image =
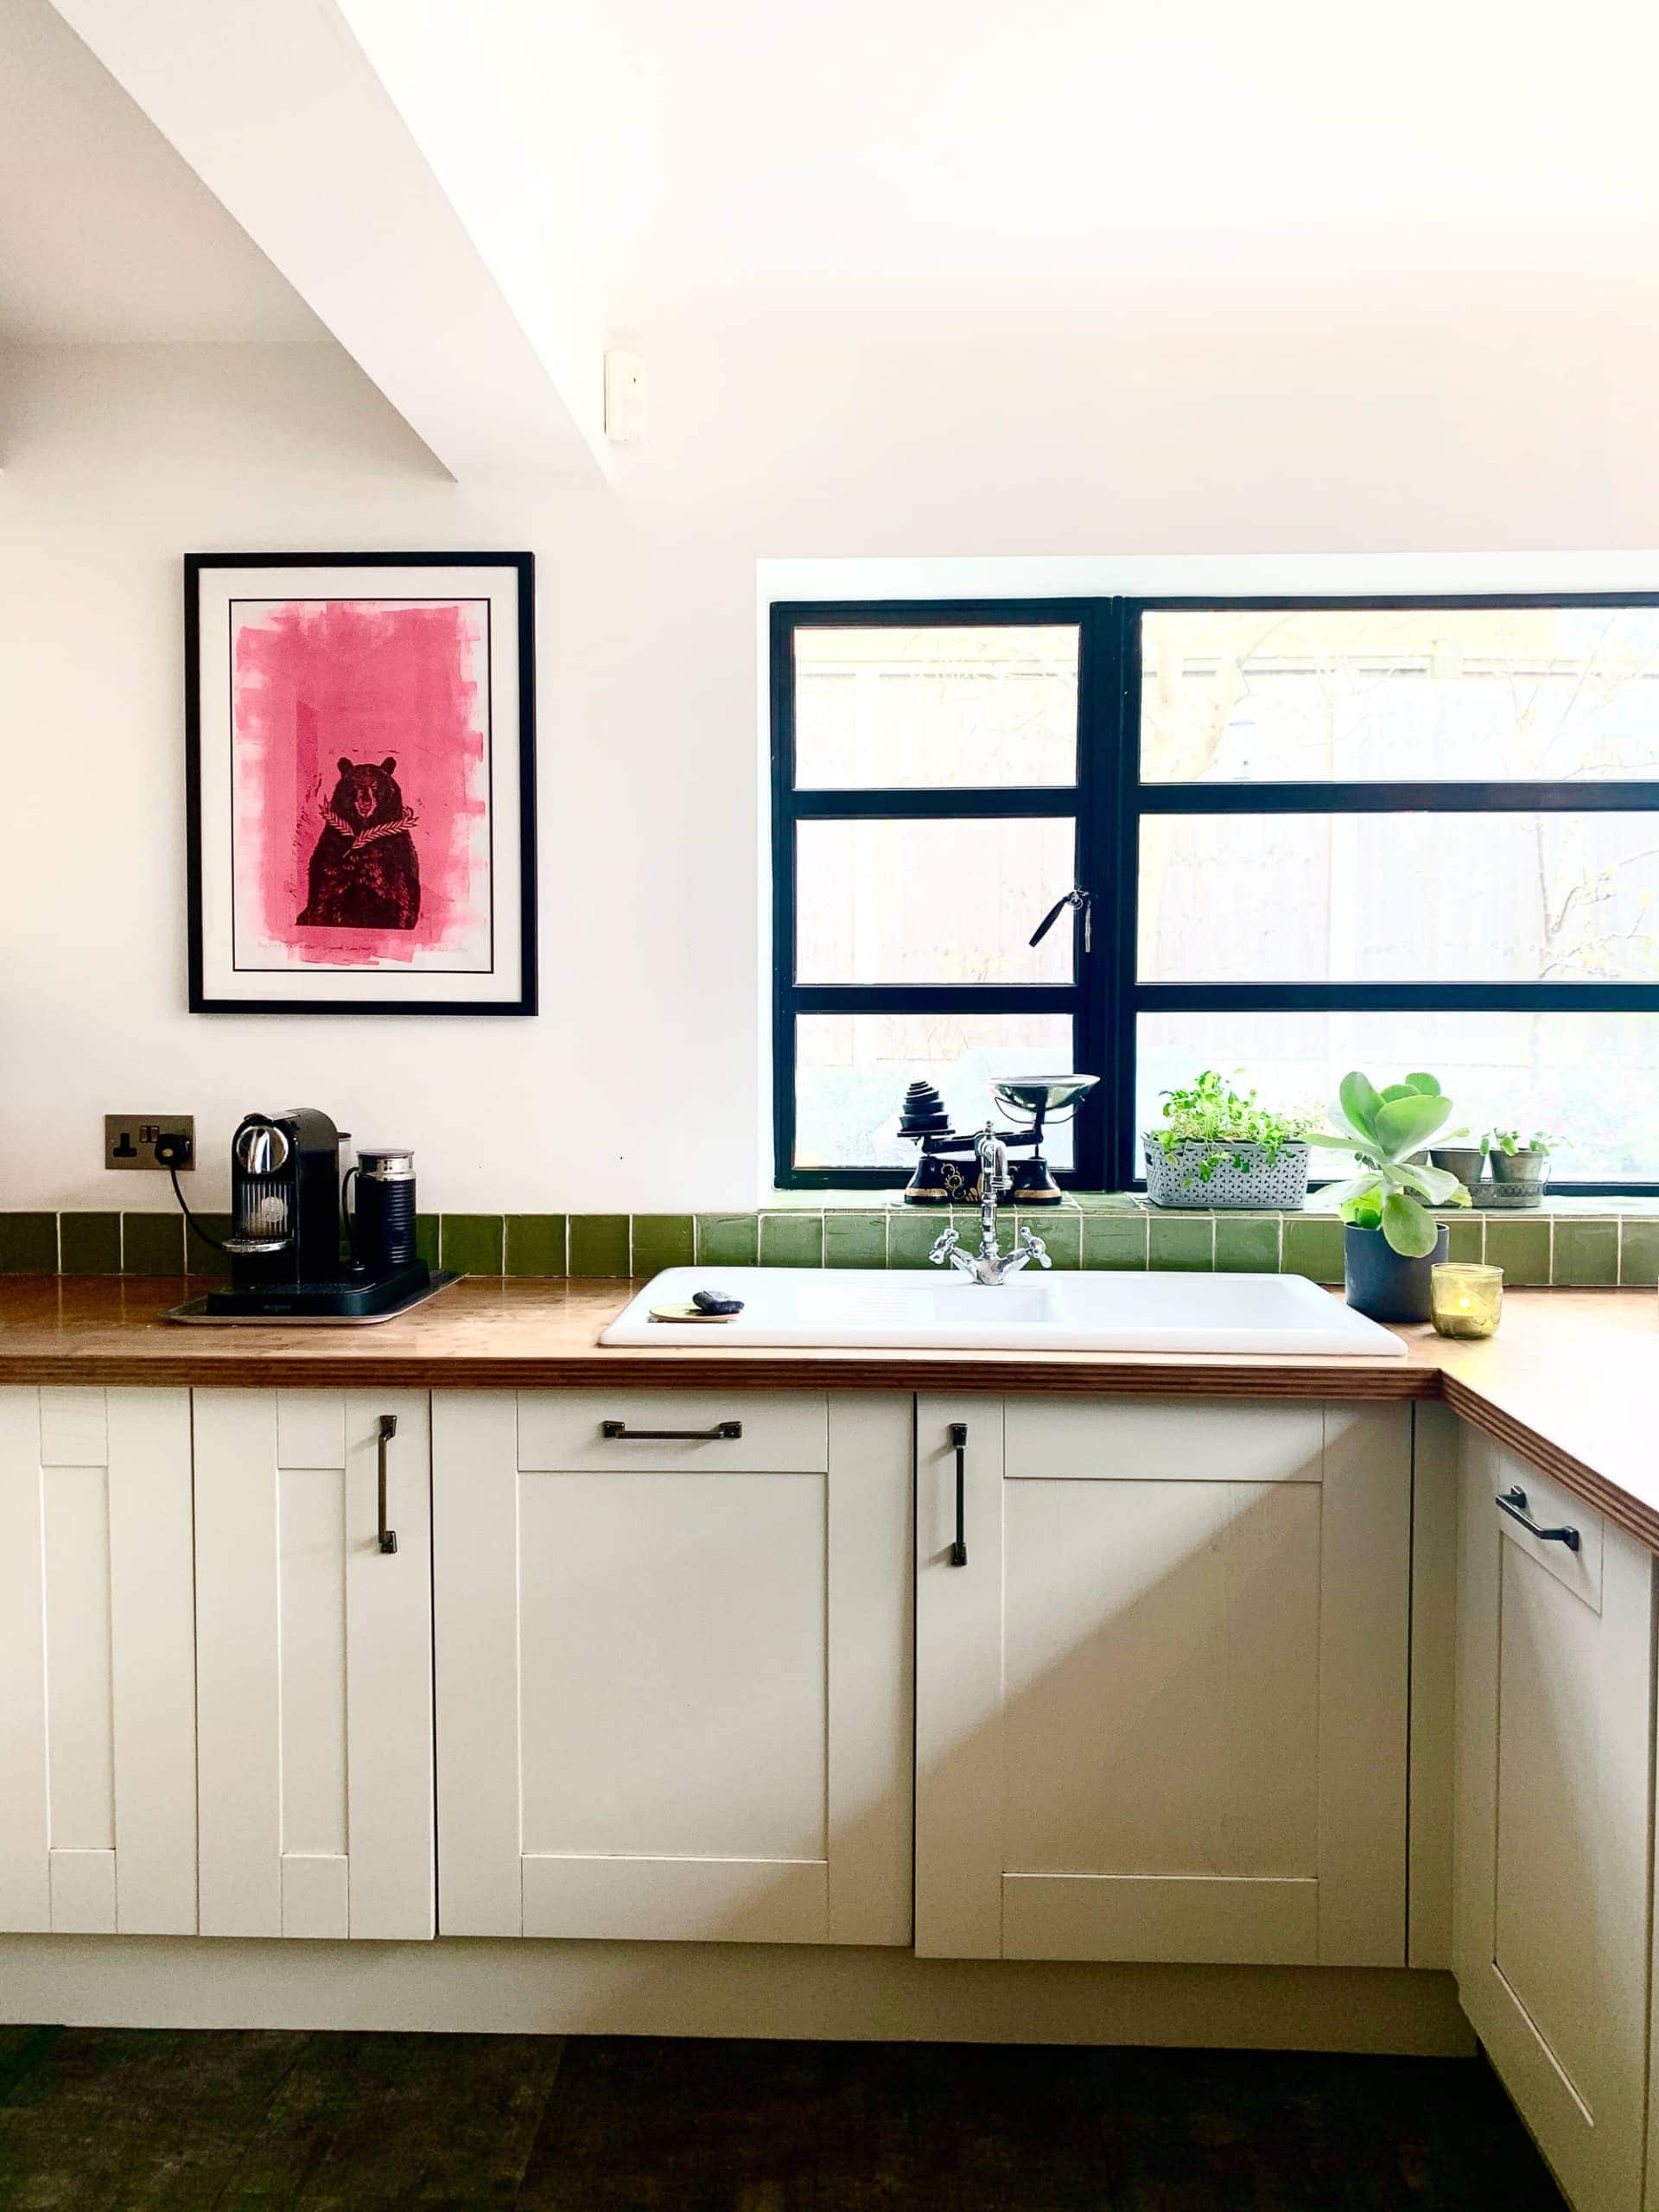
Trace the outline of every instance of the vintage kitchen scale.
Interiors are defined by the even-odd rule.
[[[1063,1196],[1042,1151],[1046,1126],[1071,1119],[1099,1077],[1071,1072],[1062,1076],[1013,1077],[992,1081],[990,1090],[1001,1110],[1017,1127],[999,1135],[1010,1157],[1008,1189],[998,1196],[1013,1206],[1059,1205]],[[931,1084],[917,1080],[907,1088],[901,1109],[898,1135],[918,1146],[918,1165],[902,1196],[906,1205],[945,1206],[978,1203],[982,1193],[974,1134],[952,1131],[941,1094]]]

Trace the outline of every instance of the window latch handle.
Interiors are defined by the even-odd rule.
[[[1035,948],[1049,932],[1063,912],[1068,908],[1081,911],[1084,920],[1084,950],[1090,950],[1090,918],[1092,894],[1075,887],[1063,895],[1049,910],[1028,940],[1029,947]]]

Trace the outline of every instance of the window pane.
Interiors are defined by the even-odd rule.
[[[798,628],[794,633],[797,785],[803,788],[1071,785],[1076,779],[1078,631],[1075,626]]]
[[[1139,974],[1146,982],[1659,980],[1659,816],[1619,813],[1144,817],[1141,828]]]
[[[1147,781],[1374,780],[1603,780],[1659,775],[1659,608],[1548,608],[1150,612],[1142,618],[1141,775]]]
[[[1206,1067],[1228,1071],[1271,1107],[1326,1106],[1343,1073],[1357,1066],[1382,1083],[1421,1068],[1436,1073],[1456,1109],[1453,1127],[1466,1124],[1478,1138],[1493,1125],[1549,1132],[1561,1140],[1553,1173],[1566,1182],[1659,1180],[1659,1015],[1492,1013],[1211,1013],[1141,1016],[1138,1025],[1136,1154],[1140,1134],[1160,1119],[1162,1090],[1187,1083]],[[1333,1153],[1323,1163],[1325,1173],[1341,1173]]]
[[[975,1129],[996,1115],[988,1085],[995,1077],[1069,1073],[1073,1068],[1072,1025],[1069,1014],[817,1015],[798,1018],[796,1164],[801,1168],[912,1167],[918,1147],[896,1135],[900,1101],[911,1081],[929,1080],[940,1090],[955,1129]],[[1070,1124],[1055,1126],[1046,1155],[1055,1168],[1068,1168],[1072,1159]]]
[[[1027,941],[1039,921],[1074,882],[1075,825],[1071,819],[809,821],[798,825],[797,978],[804,983],[1066,983],[1071,980],[1074,929],[1067,913],[1033,950]]]

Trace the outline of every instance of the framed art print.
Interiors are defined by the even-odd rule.
[[[192,555],[185,559],[190,1010],[201,1013],[525,1014],[536,1012],[533,563],[530,553]]]

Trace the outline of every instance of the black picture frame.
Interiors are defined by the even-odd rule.
[[[187,859],[188,1005],[191,1014],[241,1015],[444,1017],[533,1017],[538,1011],[534,555],[527,551],[392,551],[230,552],[194,553],[184,556],[185,739]],[[352,569],[474,569],[512,571],[515,579],[517,673],[518,920],[518,990],[514,997],[499,999],[383,997],[327,998],[232,996],[207,991],[205,980],[202,660],[201,586],[203,577],[218,570]]]

